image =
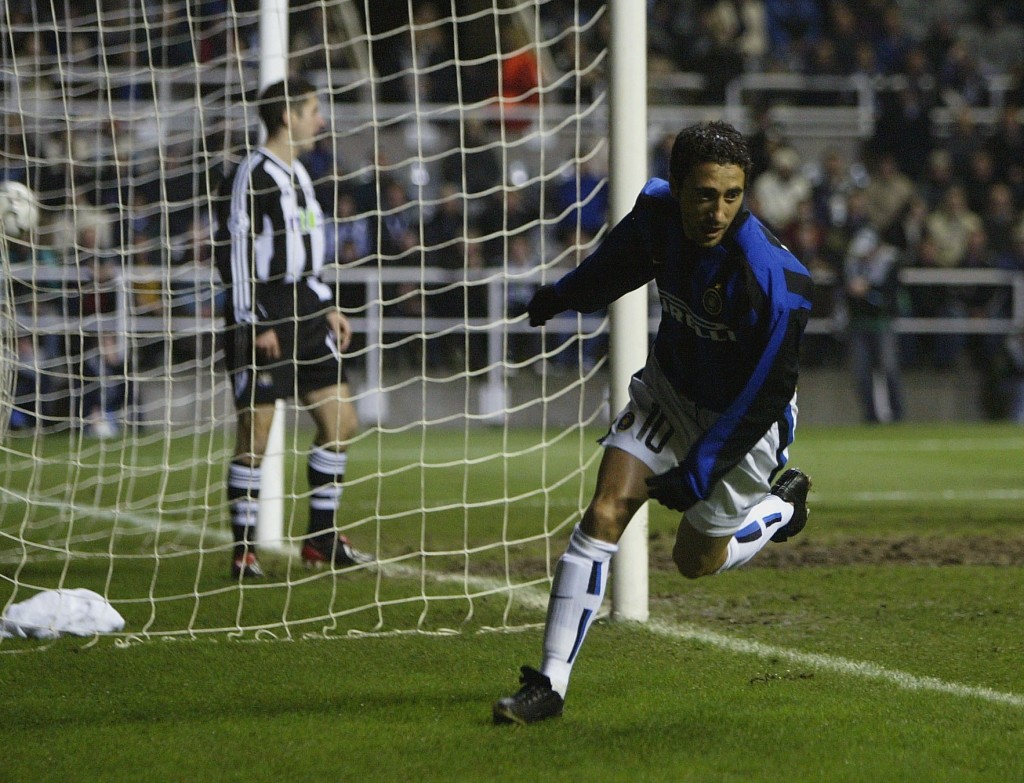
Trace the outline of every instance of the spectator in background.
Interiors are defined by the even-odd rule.
[[[1008,400],[1007,415],[1015,423],[1024,424],[1024,332],[1020,331],[1006,335],[1003,345],[1003,354],[1006,360],[1004,384]],[[995,260],[995,265],[999,268],[1024,274],[1024,218],[1022,218],[1012,233],[1012,245],[1008,251],[999,255]]]
[[[482,235],[491,237],[487,242],[486,255],[490,258],[498,257],[504,250],[504,236],[532,230],[538,221],[539,200],[532,195],[532,189],[527,186],[509,186],[500,193],[493,196],[487,201],[488,207],[475,218],[474,223]]]
[[[893,91],[881,93],[872,145],[877,153],[890,155],[901,172],[914,179],[919,178],[926,167],[929,154],[934,145],[932,130],[931,111],[934,105],[928,95],[907,85]]]
[[[416,266],[421,263],[419,235],[420,215],[419,205],[412,201],[407,190],[400,180],[394,177],[387,177],[381,184],[383,202],[379,218],[380,223],[377,253],[381,267]],[[384,315],[419,319],[425,314],[423,296],[414,282],[387,283],[382,287]],[[398,349],[397,358],[411,366],[419,366],[422,359],[420,342],[407,340]],[[405,335],[387,334],[386,339],[399,338]]]
[[[455,183],[470,201],[469,212],[484,211],[484,195],[500,187],[504,180],[499,141],[488,137],[483,121],[475,118],[467,118],[462,126],[462,135],[452,137],[452,148],[441,162],[441,181]]]
[[[811,195],[815,220],[823,227],[842,225],[846,219],[849,195],[857,188],[867,183],[859,165],[855,176],[845,154],[837,147],[828,147],[821,156],[821,166],[811,179],[812,187]]]
[[[973,111],[969,106],[963,106],[954,111],[954,120],[948,136],[943,140],[942,145],[950,154],[954,177],[959,180],[963,180],[968,174],[971,158],[984,142]]]
[[[424,250],[427,266],[431,269],[445,270],[454,274],[465,271],[467,262],[467,245],[465,241],[468,227],[467,218],[463,207],[464,201],[459,189],[454,183],[446,182],[441,185],[438,201],[430,218],[424,226]],[[466,304],[465,287],[454,285],[454,279],[425,285],[428,315],[433,317],[459,319],[464,317]],[[440,366],[446,363],[451,367],[463,366],[464,335],[457,331],[451,331],[431,341],[428,361],[433,366]]]
[[[419,260],[415,251],[419,245],[419,208],[412,200],[405,186],[395,177],[388,177],[381,184],[383,204],[380,209],[380,224],[379,232],[374,232],[379,238],[379,245],[377,249],[382,264],[390,266],[411,265],[418,265]]]
[[[118,436],[120,430],[120,417],[128,400],[128,377],[122,339],[109,331],[102,331],[97,335],[95,347],[83,354],[82,365],[81,413],[85,434],[102,439]]]
[[[695,27],[694,10],[689,4],[680,3],[676,0],[654,0],[649,5],[647,24],[647,45],[649,61],[657,61],[669,64],[669,70],[685,70],[687,66],[687,56],[690,45],[691,32]],[[558,63],[564,72],[571,72],[577,67],[573,60],[567,58]],[[575,35],[563,37],[567,40],[576,39]]]
[[[553,199],[553,203],[559,217],[555,231],[560,241],[569,246],[587,247],[604,227],[607,218],[608,202],[607,174],[592,159],[581,163],[574,172],[564,177],[557,185]]]
[[[1006,182],[1012,186],[1020,186],[1024,181],[1024,125],[1020,120],[1021,106],[1011,103],[1001,110],[996,126],[984,143],[992,157],[994,168]],[[1017,192],[1015,197],[1019,203],[1024,204],[1024,192]]]
[[[982,18],[982,33],[984,37],[984,45],[980,52],[983,59],[986,70],[997,73],[1008,73],[1016,65],[1021,62],[1024,49],[1024,30],[1019,23],[1011,23],[1008,14],[1008,6],[1019,6],[1019,3],[1001,2],[980,2],[979,14]]]
[[[851,75],[868,80],[873,81],[882,76],[878,66],[874,48],[868,40],[859,40],[855,46],[854,67]]]
[[[949,150],[943,147],[939,147],[932,150],[929,155],[925,171],[921,179],[916,183],[916,187],[928,206],[929,210],[936,208],[949,188],[958,181],[953,166],[952,156]]]
[[[80,319],[79,329],[67,335],[66,357],[69,363],[68,377],[72,379],[73,393],[78,403],[74,414],[81,423],[85,433],[103,438],[117,435],[119,431],[118,413],[127,398],[121,387],[125,382],[124,356],[120,344],[120,334],[116,327],[117,295],[117,275],[122,262],[111,249],[103,247],[97,227],[85,225],[81,229],[67,261],[75,267],[80,279],[78,291],[70,294],[67,301],[68,315]]]
[[[819,4],[813,0],[765,0],[766,27],[770,48],[772,61],[777,65],[793,71],[799,71],[801,63],[805,62],[809,52],[822,33],[824,18]]]
[[[780,124],[774,119],[770,102],[765,101],[756,103],[752,109],[754,129],[749,135],[749,145],[751,153],[752,165],[750,177],[751,184],[770,168],[771,158],[775,151],[787,144]]]
[[[941,267],[952,268],[962,266],[967,250],[969,234],[982,228],[982,222],[979,216],[969,209],[964,188],[959,185],[952,185],[946,192],[937,208],[930,212],[926,222],[927,233],[938,243],[937,265]]]
[[[736,42],[740,23],[734,5],[726,0],[719,0],[699,9],[696,14],[696,31],[687,50],[688,68],[704,75],[705,85],[702,97],[705,102],[719,105],[724,101],[727,84],[743,73],[744,61]]]
[[[497,257],[495,266],[500,266],[503,262],[508,280],[507,288],[508,296],[507,308],[509,318],[517,319],[527,314],[527,306],[538,287],[541,260],[535,246],[531,232],[523,231],[515,234],[509,238],[507,255]],[[540,347],[540,338],[534,331],[509,333],[508,342],[509,360],[514,363],[525,362],[538,354]]]
[[[998,268],[1016,272],[1024,272],[1024,215],[1022,215],[1011,232],[1011,246],[1003,252],[997,254],[996,264]]]
[[[506,132],[519,135],[532,125],[529,114],[521,116],[524,109],[540,105],[540,67],[535,44],[522,28],[518,17],[503,17],[500,24],[500,47],[501,57],[499,91],[500,104],[503,110],[504,126]]]
[[[988,419],[1004,418],[1009,414],[1011,406],[1008,379],[1010,359],[1006,351],[1006,334],[972,334],[966,340],[967,352],[975,369],[979,372],[982,380],[979,386],[981,408]],[[982,319],[1009,318],[1012,313],[1012,292],[1009,288],[1000,286],[976,285],[967,287],[962,294],[967,316]],[[989,244],[987,235],[983,227],[971,232],[968,238],[964,268],[993,269],[998,267],[1002,260]]]
[[[866,200],[872,225],[880,235],[886,234],[891,228],[894,221],[903,211],[907,203],[915,193],[915,187],[913,181],[899,169],[894,154],[884,151],[877,160],[865,189]]]
[[[841,216],[837,215],[826,225],[823,237],[821,251],[833,269],[838,273],[842,268],[852,237],[860,230],[870,224],[866,194],[861,187],[850,192],[845,204],[845,209]]]
[[[341,190],[337,196],[334,222],[327,227],[326,256],[329,261],[342,255],[338,249],[347,243],[351,243],[351,252],[345,255],[350,260],[365,259],[370,256],[376,237],[372,235],[371,220],[365,215],[359,214],[355,197],[349,190]]]
[[[988,202],[990,189],[997,179],[992,157],[988,150],[983,147],[976,150],[971,157],[967,174],[963,181],[963,185],[968,206],[971,211],[979,214],[985,211]]]
[[[853,72],[856,59],[856,51],[857,43],[863,39],[863,34],[859,27],[859,22],[849,3],[844,0],[835,0],[826,4],[826,36],[831,40],[835,53],[835,58],[845,76]]]
[[[459,73],[456,61],[451,16],[442,19],[435,2],[428,2],[414,8],[413,22],[415,33],[413,56],[417,70],[416,84],[419,90],[420,99],[431,103],[446,104],[457,104],[459,100]]]
[[[743,59],[744,69],[749,72],[759,71],[765,66],[769,50],[766,11],[764,0],[735,0],[736,11],[738,19],[738,28],[736,32],[736,47]]]
[[[884,75],[892,75],[904,71],[906,60],[915,43],[907,29],[902,9],[897,2],[887,2],[882,9],[881,27],[873,42],[878,68]]]
[[[844,266],[844,287],[849,318],[847,331],[854,379],[864,421],[870,423],[900,421],[904,415],[904,398],[898,340],[892,322],[900,313],[899,252],[895,247],[882,241],[875,229],[866,226],[853,237]],[[882,406],[876,403],[876,373],[883,385]]]
[[[339,172],[339,168],[334,147],[334,137],[332,133],[327,133],[317,139],[313,148],[300,157],[313,182],[318,201],[327,215],[334,214],[336,207],[336,192]]]
[[[951,16],[943,14],[934,17],[922,42],[922,46],[926,55],[930,72],[936,75],[945,61],[949,51],[958,38],[957,23]]]
[[[996,255],[1004,255],[1012,251],[1014,232],[1018,215],[1012,190],[1009,185],[1002,182],[995,182],[990,186],[981,216],[984,229],[988,237],[990,247]]]
[[[971,107],[981,107],[989,105],[990,97],[986,76],[988,69],[981,64],[962,39],[958,38],[948,49],[944,60],[938,69],[937,76],[939,94],[947,105],[953,107],[965,105]]]
[[[17,338],[17,361],[13,404],[8,425],[12,431],[34,429],[45,424],[46,413],[44,405],[51,392],[51,373],[42,371],[52,358],[32,334],[20,334]]]
[[[955,368],[961,352],[963,341],[960,335],[942,333],[919,335],[908,341],[910,363],[940,370],[950,370]],[[963,315],[963,308],[948,285],[914,285],[909,288],[910,314],[915,317],[932,318],[947,318]],[[917,246],[912,256],[908,258],[908,265],[929,269],[941,268],[940,258],[940,243],[932,236],[926,232]]]
[[[158,13],[159,17],[156,24],[149,31],[150,49],[148,55],[148,64],[153,67],[164,68],[177,67],[193,63],[195,49],[188,11],[188,7],[185,3],[171,2],[164,2]]]
[[[1008,415],[1009,419],[1019,424],[1024,424],[1024,333],[1015,333],[1007,336],[1005,342],[1007,357],[1009,358],[1007,383],[1009,387],[1010,403]]]
[[[461,288],[465,302],[464,318],[471,321],[487,319],[492,322],[499,314],[489,312],[489,291],[485,273],[489,260],[486,255],[486,245],[475,229],[471,229],[463,239],[464,253],[463,282]],[[466,357],[465,370],[476,372],[486,367],[488,363],[488,335],[485,331],[467,328],[465,342]],[[501,361],[500,354],[495,360]]]
[[[907,203],[904,209],[894,222],[883,239],[896,246],[906,259],[914,251],[925,235],[927,219],[930,212],[926,202],[919,194],[914,194]]]
[[[800,171],[800,158],[797,152],[790,147],[781,147],[772,154],[769,170],[753,181],[752,195],[756,203],[755,208],[762,219],[778,234],[784,233],[796,218],[800,203],[810,199],[812,191],[811,181]]]
[[[813,203],[808,200],[799,204],[797,217],[779,238],[783,243],[801,262],[808,270],[815,284],[809,296],[815,316],[819,318],[832,318],[836,311],[836,284],[841,278],[841,267],[827,251],[825,245],[826,232],[823,225],[816,220]],[[826,364],[842,356],[842,348],[833,334],[805,334],[802,345],[802,354],[807,365]]]
[[[462,268],[464,259],[461,241],[466,234],[470,223],[464,209],[464,199],[458,185],[453,182],[443,182],[432,214],[425,224],[423,230],[425,250],[428,267],[453,270]]]
[[[589,105],[605,89],[607,60],[597,55],[602,45],[599,41],[595,42],[600,36],[599,31],[591,31],[590,35],[559,35],[553,55],[554,64],[559,74],[558,96],[562,103],[573,106],[578,102],[582,105]],[[665,0],[665,5],[676,5],[675,0]],[[651,57],[652,68],[658,67],[655,58]],[[656,25],[648,24],[649,33]]]
[[[213,354],[213,342],[208,325],[214,318],[224,313],[226,293],[217,283],[213,260],[212,233],[209,219],[204,213],[196,216],[185,235],[179,241],[175,251],[174,262],[177,268],[190,271],[190,275],[178,277],[172,283],[170,294],[172,316],[194,319],[198,328],[196,334],[174,335],[172,349],[174,355],[187,361]]]

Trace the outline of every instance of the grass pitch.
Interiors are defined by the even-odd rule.
[[[0,741],[1,780],[219,780],[696,781],[1005,781],[1024,780],[1024,644],[1021,639],[1024,585],[1024,431],[1014,426],[905,426],[886,428],[803,428],[790,457],[814,477],[809,528],[789,545],[772,545],[745,569],[689,583],[672,572],[669,557],[675,516],[657,507],[650,516],[652,622],[644,626],[603,621],[594,627],[577,663],[564,718],[523,729],[490,725],[490,702],[514,690],[518,665],[539,660],[540,630],[486,631],[509,607],[496,593],[433,601],[401,596],[383,609],[335,617],[358,596],[388,597],[378,576],[297,577],[289,589],[240,590],[224,581],[225,551],[217,550],[217,498],[210,498],[206,555],[190,555],[182,532],[147,531],[143,546],[166,548],[160,568],[134,555],[142,535],[125,520],[116,557],[68,561],[35,556],[23,564],[4,537],[0,600],[10,595],[10,580],[48,587],[67,573],[66,586],[107,586],[115,598],[160,592],[159,599],[119,605],[133,624],[148,621],[155,632],[148,641],[121,646],[108,639],[0,643],[0,683],[5,699]],[[549,556],[540,543],[526,542],[512,566],[496,550],[467,561],[450,553],[480,526],[496,524],[514,540],[539,521],[555,530],[592,484],[593,464],[580,464],[577,444],[558,443],[545,450],[547,460],[565,459],[571,469],[525,456],[512,472],[500,462],[409,470],[396,466],[381,499],[378,481],[364,480],[355,449],[347,498],[359,536],[371,531],[383,554],[419,571],[470,569],[473,586],[516,579],[515,620],[541,623]],[[282,615],[297,618],[273,643],[257,631],[161,637],[183,617],[197,629],[238,625],[253,629]],[[9,474],[2,532],[29,535],[58,519],[31,520],[11,497],[21,492]],[[347,627],[371,630],[381,622],[387,627],[457,628],[461,633],[344,637]],[[79,529],[64,548],[104,549]],[[409,521],[398,513],[413,500],[428,511]],[[576,475],[568,484],[545,486],[549,475]],[[438,439],[436,453],[468,448]],[[568,531],[560,529],[551,548],[557,557]],[[530,494],[530,484],[546,487],[543,504]],[[374,521],[381,510],[402,535]],[[487,499],[508,496],[515,514]],[[335,627],[338,639],[303,632]],[[53,455],[61,444],[43,443],[31,447]],[[277,576],[287,581],[291,560],[281,560]],[[524,445],[537,442],[537,433],[520,433]]]

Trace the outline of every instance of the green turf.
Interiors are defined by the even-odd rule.
[[[369,479],[375,445],[354,452],[346,505],[356,534],[409,571],[310,577],[286,557],[273,562],[268,587],[239,589],[224,578],[223,527],[215,488],[199,515],[213,550],[199,555],[181,529],[139,532],[129,520],[117,519],[115,558],[69,559],[35,553],[22,566],[13,537],[49,540],[67,527],[67,513],[56,507],[28,513],[12,494],[136,505],[146,518],[145,493],[161,483],[170,491],[165,516],[187,530],[188,497],[175,483],[196,481],[195,444],[142,443],[131,451],[141,465],[166,463],[169,469],[124,476],[118,490],[99,487],[103,451],[76,473],[82,486],[69,497],[61,486],[69,470],[36,471],[32,486],[5,476],[0,602],[11,594],[11,580],[42,586],[94,586],[114,598],[136,633],[149,625],[150,639],[124,645],[112,641],[0,642],[0,684],[5,700],[0,732],[0,781],[115,780],[733,781],[1012,781],[1024,779],[1024,608],[1024,488],[1020,476],[1024,430],[1010,426],[906,426],[887,428],[804,428],[791,457],[814,477],[811,521],[805,534],[736,572],[690,583],[672,572],[668,556],[675,519],[659,508],[651,511],[651,624],[601,623],[593,628],[576,667],[564,718],[524,729],[490,725],[490,702],[514,689],[518,665],[538,662],[540,631],[481,632],[487,625],[540,622],[549,557],[542,542],[516,545],[510,562],[500,550],[482,549],[467,559],[449,552],[483,537],[523,537],[532,525],[558,527],[589,489],[594,469],[579,438],[534,451],[546,438],[536,431],[431,434],[432,467],[403,470],[400,454],[419,453],[419,435],[389,436],[385,482]],[[98,522],[81,517],[62,540],[69,551],[106,553],[112,544],[86,535]],[[408,634],[347,639],[346,630],[378,628],[460,629],[457,635]],[[68,443],[55,435],[24,449],[52,461]],[[442,599],[462,588],[433,578],[440,570],[468,576],[473,595]],[[510,579],[520,586],[515,601],[484,587]],[[486,458],[498,447],[524,453],[509,463]],[[394,603],[348,615],[350,607],[377,598]],[[161,632],[191,627],[196,637],[161,638]],[[247,627],[241,639],[209,628]],[[562,528],[549,548],[556,557],[565,541]],[[441,465],[461,452],[472,464]],[[509,497],[512,511],[484,500]],[[139,553],[161,551],[160,565]]]

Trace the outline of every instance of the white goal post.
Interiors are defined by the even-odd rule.
[[[630,207],[647,175],[645,2],[561,0],[340,0],[236,0],[222,16],[184,0],[159,5],[86,3],[9,3],[0,16],[0,99],[4,112],[0,176],[27,183],[42,204],[39,230],[4,256],[11,348],[0,376],[13,401],[12,431],[0,443],[0,612],[46,589],[88,587],[108,599],[126,619],[125,638],[239,636],[259,638],[521,627],[540,623],[555,562],[593,489],[603,434],[648,346],[647,292],[625,298],[604,315],[561,315],[542,330],[529,328],[522,308],[531,291],[577,264]],[[295,400],[279,407],[264,473],[258,541],[266,579],[230,579],[232,547],[225,483],[234,444],[234,412],[219,339],[223,290],[211,260],[213,204],[219,182],[260,139],[258,91],[289,72],[317,85],[328,129],[305,162],[325,211],[329,268],[325,275],[356,330],[345,364],[361,427],[350,443],[336,527],[378,562],[352,570],[305,570],[298,556],[312,494],[306,475],[313,434],[310,417]],[[646,512],[640,512],[616,557],[612,591],[613,616],[639,621],[647,617]]]

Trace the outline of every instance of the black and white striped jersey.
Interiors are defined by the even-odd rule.
[[[333,290],[318,279],[325,255],[324,216],[316,197],[311,179],[303,164],[297,160],[289,166],[265,148],[259,148],[247,156],[222,186],[216,209],[215,256],[219,272],[229,291],[227,323],[254,324],[258,332],[280,322],[322,311],[333,296]]]

